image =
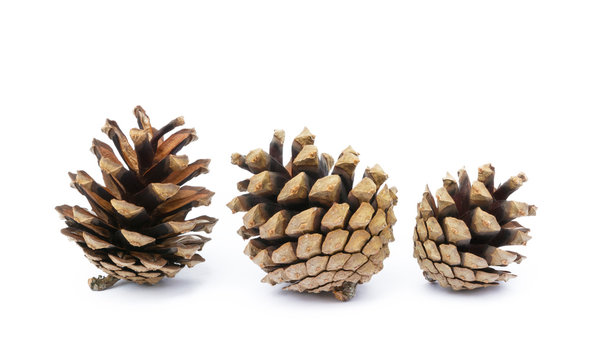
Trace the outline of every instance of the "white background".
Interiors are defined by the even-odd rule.
[[[0,356],[6,360],[33,356],[86,359],[151,358],[218,359],[228,355],[238,359],[347,358],[464,358],[493,359],[546,356],[577,358],[590,357],[591,322],[590,267],[592,256],[591,218],[591,132],[593,84],[593,8],[589,1],[249,1],[173,2],[76,1],[2,2],[0,6],[0,119],[2,126],[2,218]],[[235,232],[241,223],[241,215],[232,215],[225,205],[236,193],[235,183],[249,174],[230,165],[230,154],[267,146],[275,127],[287,130],[287,144],[306,124],[316,136],[320,150],[336,155],[349,144],[362,154],[358,177],[364,168],[379,162],[390,175],[389,184],[399,187],[395,244],[382,272],[360,288],[350,303],[339,303],[330,296],[311,296],[289,293],[259,282],[263,273],[242,254],[244,243]],[[86,278],[100,274],[59,231],[63,225],[53,207],[63,203],[84,205],[84,201],[69,185],[67,171],[83,169],[100,179],[94,156],[88,150],[93,137],[108,141],[100,129],[107,117],[118,121],[126,133],[136,123],[131,110],[140,103],[157,127],[182,114],[201,138],[185,149],[190,158],[212,158],[211,172],[193,181],[216,192],[212,206],[195,211],[221,219],[202,253],[207,261],[153,287],[122,283],[101,293],[89,291]],[[412,255],[412,232],[417,203],[427,182],[435,191],[444,175],[465,166],[473,180],[478,166],[489,161],[496,167],[498,183],[523,170],[530,179],[513,198],[538,205],[538,216],[522,222],[532,229],[530,244],[519,250],[529,258],[510,269],[520,276],[499,287],[473,292],[454,293],[426,283]]]

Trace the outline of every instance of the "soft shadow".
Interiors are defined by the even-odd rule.
[[[502,294],[506,291],[504,283],[494,286],[487,287],[470,290],[464,290],[456,291],[450,288],[444,288],[439,285],[438,282],[434,282],[430,283],[426,283],[425,286],[430,289],[429,291],[436,293],[445,294],[453,296],[466,297],[476,297],[491,296],[494,294]]]
[[[328,304],[332,303],[333,304],[342,302],[334,297],[332,292],[310,293],[292,291],[279,289],[276,293],[278,297],[288,298],[295,301],[300,301],[309,303]],[[356,298],[356,294],[353,299],[348,302],[352,301]]]
[[[356,292],[352,299],[343,302],[334,297],[333,293],[330,291],[318,293],[311,293],[292,291],[280,289],[275,293],[280,297],[285,298],[294,299],[294,301],[298,301],[310,303],[324,304],[351,303],[361,301],[367,301],[371,299],[366,298],[368,294],[367,289],[363,284],[359,284],[356,289]]]
[[[154,285],[144,284],[140,285],[133,282],[120,280],[112,288],[102,291],[105,292],[124,292],[136,294],[143,296],[148,295],[151,297],[163,297],[182,296],[193,292],[200,286],[201,280],[197,279],[185,278],[182,277],[178,278],[166,278]]]

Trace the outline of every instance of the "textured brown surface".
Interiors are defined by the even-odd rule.
[[[115,121],[107,120],[103,130],[113,142],[123,162],[119,158],[110,146],[94,138],[91,151],[96,155],[105,185],[101,185],[84,172],[70,173],[71,185],[86,197],[91,207],[91,211],[77,206],[62,205],[55,208],[66,221],[67,227],[61,231],[76,242],[82,249],[88,260],[111,277],[88,280],[92,289],[102,289],[114,284],[114,279],[123,279],[141,283],[155,284],[165,277],[173,277],[185,266],[191,267],[205,260],[197,253],[209,238],[193,233],[202,231],[209,233],[217,220],[206,215],[186,220],[187,213],[194,207],[210,204],[210,200],[214,193],[204,188],[184,185],[189,180],[208,171],[209,160],[202,159],[189,163],[187,156],[176,155],[182,147],[197,139],[194,129],[182,129],[165,138],[166,134],[176,127],[185,124],[182,117],[176,118],[160,129],[152,128],[148,116],[139,105],[134,111],[140,129],[130,130],[131,144]]]
[[[293,141],[290,160],[284,167],[282,156],[284,131],[276,131],[268,153],[260,149],[253,150],[248,155],[232,154],[232,163],[253,173],[251,179],[238,183],[238,189],[248,193],[236,197],[226,205],[234,212],[245,212],[239,234],[248,241],[244,252],[268,274],[261,280],[273,285],[286,282],[286,290],[314,293],[330,291],[340,300],[348,300],[354,295],[356,285],[367,281],[383,267],[383,260],[389,255],[388,242],[393,240],[392,226],[397,222],[392,209],[397,202],[396,189],[382,185],[388,177],[378,165],[366,170],[362,180],[357,184],[353,183],[356,166],[359,162],[358,155],[350,146],[344,150],[335,164],[333,158],[327,154],[320,154],[314,143],[314,136],[306,128]]]
[[[459,182],[449,174],[443,179],[443,187],[437,190],[434,198],[427,187],[419,204],[414,235],[414,255],[423,271],[426,279],[430,281],[437,281],[440,285],[454,290],[473,289],[495,285],[516,276],[512,273],[494,268],[506,266],[514,262],[519,264],[524,257],[517,253],[499,248],[508,245],[525,245],[530,238],[529,231],[513,219],[518,217],[535,215],[537,207],[524,203],[507,200],[508,196],[518,189],[527,179],[523,173],[512,177],[497,188],[494,187],[494,168],[489,164],[479,167],[478,180],[471,185],[465,170],[459,170]]]

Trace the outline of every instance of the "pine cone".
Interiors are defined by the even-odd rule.
[[[210,232],[217,220],[207,216],[201,216],[185,221],[187,215],[194,206],[209,205],[214,193],[202,187],[181,186],[201,173],[207,173],[210,160],[202,159],[189,164],[187,156],[176,155],[184,146],[197,139],[195,129],[181,129],[164,140],[164,135],[184,123],[183,117],[176,118],[160,129],[151,128],[149,117],[139,105],[134,111],[140,129],[131,129],[130,135],[134,145],[133,149],[115,121],[107,120],[103,130],[114,143],[124,163],[119,160],[110,146],[94,138],[91,150],[97,157],[105,185],[100,185],[85,172],[70,173],[71,185],[87,198],[92,211],[76,206],[63,205],[56,208],[68,225],[61,232],[74,240],[82,249],[90,262],[110,276],[89,279],[89,286],[94,290],[100,290],[112,286],[119,278],[142,284],[155,284],[165,277],[173,277],[185,266],[191,267],[205,260],[197,253],[209,238],[188,232]]]
[[[261,149],[254,150],[245,156],[232,154],[232,163],[255,174],[251,178],[238,183],[238,189],[249,193],[234,198],[227,206],[234,212],[247,212],[243,217],[244,226],[237,231],[245,239],[250,239],[244,252],[268,274],[261,280],[270,284],[289,283],[285,290],[314,293],[330,291],[340,300],[349,300],[354,294],[356,285],[367,281],[383,267],[383,260],[389,255],[388,244],[393,238],[392,227],[396,221],[392,208],[397,202],[396,189],[385,186],[379,190],[388,177],[378,165],[366,169],[363,179],[353,187],[355,169],[359,161],[358,154],[350,146],[341,153],[329,176],[334,161],[330,155],[324,153],[319,155],[314,143],[315,136],[306,129],[293,140],[291,160],[283,167],[283,153],[284,131],[275,131],[268,153]]]
[[[449,287],[454,290],[473,289],[496,285],[501,281],[505,281],[516,276],[508,271],[497,270],[490,266],[506,266],[514,262],[519,264],[525,257],[515,252],[500,249],[500,247],[510,245],[525,245],[530,238],[528,229],[520,225],[515,219],[522,216],[532,216],[536,214],[537,207],[521,202],[507,200],[527,179],[523,173],[512,177],[497,188],[494,187],[494,167],[488,164],[479,168],[477,181],[471,184],[466,171],[462,169],[458,172],[459,184],[449,173],[443,180],[443,187],[436,191],[436,202],[427,186],[419,205],[414,236],[414,255],[423,271],[426,279],[432,282],[436,280],[442,287]]]

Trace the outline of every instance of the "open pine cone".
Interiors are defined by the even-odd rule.
[[[518,223],[515,219],[522,216],[532,216],[536,214],[537,207],[521,202],[507,200],[527,179],[523,173],[512,177],[497,188],[494,187],[495,168],[488,164],[479,168],[478,180],[471,184],[466,171],[462,169],[458,173],[459,183],[449,173],[443,180],[443,187],[436,191],[436,202],[427,186],[419,205],[414,234],[414,254],[428,281],[437,281],[442,287],[449,287],[454,290],[473,289],[496,285],[501,281],[505,281],[516,276],[508,271],[498,270],[492,267],[506,266],[514,262],[519,264],[524,257],[518,253],[499,248],[508,245],[524,245],[531,238],[528,234],[529,230]]]
[[[331,156],[324,153],[319,155],[314,143],[314,136],[306,128],[293,140],[291,160],[283,167],[283,153],[284,131],[275,131],[268,153],[261,149],[254,150],[245,156],[232,154],[232,163],[255,174],[251,178],[238,183],[238,189],[249,193],[234,198],[227,206],[234,212],[247,211],[243,218],[244,226],[239,229],[239,234],[245,239],[250,239],[244,252],[268,274],[261,281],[273,284],[288,283],[286,290],[314,293],[330,291],[340,300],[349,300],[354,294],[356,285],[367,281],[383,267],[383,260],[389,255],[388,244],[393,238],[392,226],[397,222],[392,209],[397,201],[396,188],[380,187],[388,177],[378,165],[366,169],[363,179],[353,187],[355,169],[359,161],[358,154],[350,146],[341,153],[335,165]]]
[[[76,242],[90,261],[109,276],[89,279],[89,286],[94,290],[101,290],[111,286],[120,278],[142,284],[155,284],[165,277],[173,277],[185,266],[191,267],[205,260],[195,252],[201,250],[203,245],[209,238],[189,232],[210,232],[217,220],[207,216],[200,216],[189,220],[185,219],[191,208],[209,204],[214,193],[202,187],[182,186],[191,179],[208,171],[209,160],[203,159],[190,163],[187,156],[176,155],[184,146],[197,139],[195,129],[182,129],[164,139],[165,134],[185,123],[182,117],[176,118],[160,129],[153,128],[144,110],[138,106],[134,111],[140,129],[131,129],[130,135],[134,145],[133,149],[115,121],[107,120],[102,130],[112,140],[122,159],[122,163],[109,145],[94,138],[91,150],[97,158],[106,186],[99,184],[83,171],[69,174],[72,181],[71,185],[87,198],[92,211],[76,206],[63,205],[55,208],[66,220],[67,227],[61,231]]]

